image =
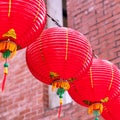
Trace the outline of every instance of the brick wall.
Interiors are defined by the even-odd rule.
[[[101,58],[109,60],[116,64],[120,67],[120,25],[120,1],[118,0],[74,0],[74,3],[72,0],[68,0],[67,2],[68,10],[68,26],[73,28],[81,32],[85,35],[86,35],[89,40],[91,43],[92,47],[95,51],[95,55],[96,54]]]
[[[0,90],[0,120],[57,120],[57,116],[58,108],[52,109],[51,110],[48,106],[48,91],[47,86],[37,80],[32,76],[27,67],[25,59],[25,48],[24,50],[20,50],[17,54],[13,59],[9,60],[10,67],[9,68],[9,74],[7,80],[6,86],[5,87],[5,91],[2,93]],[[119,66],[120,64],[119,59],[120,61],[119,55],[120,57],[120,39],[119,41],[120,33],[120,23],[119,25],[120,19],[120,2],[117,0],[73,0],[67,0],[68,10],[68,23],[69,27],[71,27],[85,34],[90,41],[93,49],[95,50],[95,54],[102,58],[110,60]],[[64,105],[62,109],[61,117],[59,120],[93,120],[93,117],[87,115],[87,109],[81,106],[74,102],[70,104]],[[0,62],[0,80],[2,80],[3,62]],[[103,120],[102,117],[101,120]]]

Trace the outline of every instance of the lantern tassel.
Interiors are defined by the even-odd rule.
[[[8,64],[7,61],[4,65],[4,74],[2,82],[2,91],[3,93],[4,89],[6,81],[6,77],[8,73]]]
[[[7,74],[5,72],[4,75],[2,83],[2,93],[4,90],[5,85],[6,81],[6,78]]]
[[[60,118],[61,111],[62,109],[63,100],[64,99],[60,98],[60,104],[58,112],[58,118]]]
[[[57,94],[59,97],[60,101],[60,105],[58,113],[58,119],[60,117],[62,105],[63,103],[63,95],[65,91],[63,88],[58,88],[57,93]]]

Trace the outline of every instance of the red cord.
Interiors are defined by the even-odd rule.
[[[62,105],[61,103],[58,111],[58,118],[60,118],[61,111],[62,107]]]
[[[3,91],[5,86],[6,78],[7,74],[5,72],[4,75],[2,83],[2,93]]]

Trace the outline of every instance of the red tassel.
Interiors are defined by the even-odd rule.
[[[58,114],[58,118],[60,118],[61,111],[62,107],[62,105],[61,103],[59,109]]]
[[[5,86],[6,78],[7,74],[5,72],[4,75],[2,83],[2,93],[3,91]]]

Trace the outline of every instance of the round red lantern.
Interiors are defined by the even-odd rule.
[[[120,118],[119,116],[120,112],[120,92],[119,95],[118,95],[110,102],[108,104],[104,106],[104,110],[102,114],[102,115],[105,119],[106,120],[119,120]]]
[[[5,68],[4,73],[4,80],[5,80],[8,70],[7,71],[8,66],[7,59],[14,55],[17,50],[20,49],[24,48],[33,42],[39,36],[43,29],[45,25],[46,17],[46,10],[45,5],[43,0],[1,0],[0,3],[0,9],[1,7],[0,14],[0,48],[1,58],[5,59],[6,63],[5,61],[4,68]],[[4,85],[1,86],[3,86],[2,90],[4,87]],[[3,81],[3,85],[4,83],[5,81]]]
[[[45,5],[43,0],[7,0],[1,0],[0,3],[0,9],[1,7],[0,14],[0,19],[1,17],[0,24],[0,42],[4,40],[7,41],[9,37],[9,40],[15,42],[17,46],[18,49],[23,48],[27,46],[35,40],[39,35],[42,31],[45,25],[46,14],[46,10]]]
[[[73,83],[70,88],[69,91],[70,96],[78,103],[84,106],[88,106],[88,113],[94,113],[96,116],[95,120],[96,120],[100,119],[97,117],[102,113],[104,109],[104,105],[106,105],[112,101],[118,94],[120,86],[120,73],[117,67],[110,62],[106,61],[108,60],[93,59],[93,62],[90,68],[90,69],[86,75]]]
[[[45,83],[53,86],[53,89],[57,87],[58,88],[57,94],[58,94],[60,98],[62,98],[62,94],[65,92],[63,91],[69,89],[69,83],[75,80],[76,80],[76,76],[79,74],[81,76],[89,69],[92,59],[92,50],[90,45],[88,41],[85,36],[80,33],[79,32],[69,28],[61,27],[54,27],[43,31],[41,35],[38,40],[33,43],[29,46],[28,46],[26,54],[26,58],[28,66],[32,74],[39,80]]]

